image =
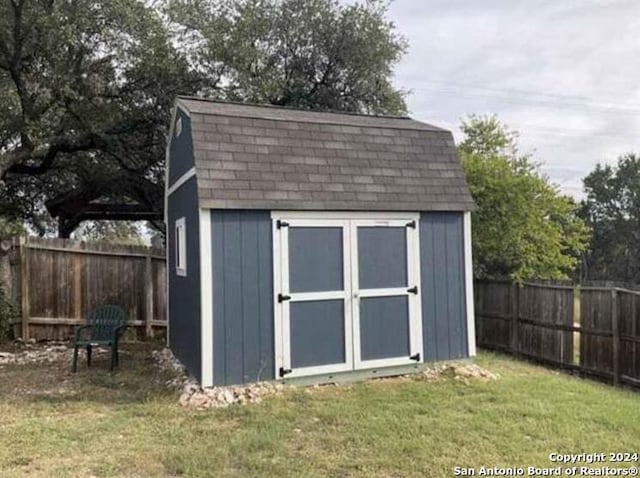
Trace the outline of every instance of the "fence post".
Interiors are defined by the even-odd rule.
[[[11,300],[13,292],[12,290],[13,282],[12,278],[11,255],[13,245],[13,241],[6,239],[2,239],[0,242],[0,290],[7,300]]]
[[[73,291],[72,295],[73,299],[73,318],[79,319],[83,319],[82,300],[82,260],[79,254],[74,253],[72,257],[73,279]]]
[[[154,304],[153,303],[153,294],[154,288],[153,284],[152,263],[152,257],[150,251],[145,258],[145,337],[149,338],[153,336],[153,330],[152,325]]]
[[[510,350],[517,356],[519,352],[519,294],[520,285],[517,283],[512,283],[510,291],[511,316],[510,339]]]
[[[637,322],[636,315],[637,307],[636,303],[638,296],[632,294],[631,299],[632,306],[631,317],[631,326],[632,328],[631,333],[634,338],[638,338],[637,331]],[[633,364],[632,368],[633,372],[633,377],[638,377],[637,360],[637,353],[638,343],[634,342],[631,346],[632,348],[632,352]]]
[[[22,320],[21,327],[21,335],[23,340],[28,340],[30,335],[29,332],[30,307],[29,284],[29,267],[27,239],[22,237],[21,236],[19,244],[20,263],[21,273],[21,316]]]
[[[617,295],[616,289],[612,289],[611,296],[612,305],[611,303],[612,325],[612,337],[613,381],[614,385],[618,385],[620,380],[619,359],[620,338],[619,329],[619,315]]]
[[[483,284],[476,280],[474,283],[474,303],[476,339],[476,344],[479,348],[483,345],[482,341],[483,337],[483,324],[484,304],[483,295],[484,291]],[[168,310],[167,315],[168,317]]]

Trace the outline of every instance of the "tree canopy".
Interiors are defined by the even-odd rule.
[[[406,110],[402,93],[391,85],[392,68],[405,50],[405,43],[387,19],[385,3],[374,1],[344,6],[332,0],[203,0],[147,2],[136,0],[97,1],[93,0],[0,0],[0,216],[25,221],[42,234],[55,228],[45,207],[61,216],[60,233],[67,236],[84,219],[135,217],[145,211],[155,218],[162,217],[164,160],[170,109],[176,94],[198,94],[226,100],[261,102],[306,108],[381,113],[401,113]]]
[[[144,232],[139,224],[129,222],[104,220],[99,222],[89,221],[83,223],[75,230],[72,236],[74,240],[107,242],[115,244],[140,245],[145,245]]]
[[[614,280],[636,283],[640,282],[640,155],[630,153],[620,157],[615,165],[598,164],[592,172],[583,179],[586,196],[581,205],[580,214],[593,231],[591,246],[586,258],[582,274],[586,279],[603,280]]]
[[[41,233],[48,228],[43,205],[49,200],[65,201],[82,206],[92,201],[116,198],[119,204],[138,204],[147,209],[161,212],[162,160],[170,106],[176,93],[194,91],[197,79],[189,70],[187,60],[173,48],[167,31],[155,11],[136,0],[121,0],[110,2],[79,0],[56,2],[40,0],[1,0],[0,5],[0,83],[2,90],[0,109],[0,173],[3,179],[2,204],[5,214],[22,215]]]
[[[585,250],[588,238],[588,230],[584,223],[576,214],[577,207],[571,199],[560,194],[556,186],[549,181],[529,155],[520,153],[517,144],[517,134],[498,121],[496,117],[471,116],[462,122],[462,128],[465,138],[458,148],[472,193],[479,209],[472,214],[474,266],[475,274],[481,277],[508,276],[519,280],[528,278],[567,279],[576,266],[580,253]]]
[[[393,23],[386,19],[387,3],[377,0],[345,5],[335,0],[238,0],[221,2],[212,0],[175,0],[170,2],[169,15],[177,27],[182,43],[191,46],[190,57],[199,70],[206,73],[215,94],[231,100],[315,109],[384,114],[402,114],[407,111],[403,93],[391,84],[392,69],[405,52],[407,45],[403,37],[396,32]]]

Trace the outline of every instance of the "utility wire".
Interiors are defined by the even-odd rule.
[[[502,102],[524,104],[538,106],[552,106],[556,107],[563,106],[596,110],[606,113],[613,114],[640,115],[640,103],[625,102],[625,106],[616,106],[613,100],[605,103],[593,101],[581,96],[575,96],[547,93],[539,93],[531,91],[505,88],[501,89],[451,83],[446,85],[427,81],[422,81],[423,86],[409,90],[412,94],[425,95],[442,94],[448,96],[468,98],[498,100]]]
[[[455,82],[456,81],[433,80],[427,80],[419,79],[418,82],[429,84],[435,86],[439,86],[469,89],[482,90],[501,94],[510,93],[515,95],[524,96],[546,97],[552,99],[568,99],[583,102],[593,103],[593,100],[589,97],[580,95],[559,93],[546,93],[535,90],[518,89],[507,87],[494,87],[483,85]],[[616,102],[617,100],[611,98],[610,102]],[[636,106],[640,107],[640,103],[636,103]]]

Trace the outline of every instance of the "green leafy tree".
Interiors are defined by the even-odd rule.
[[[393,86],[391,80],[394,65],[399,61],[407,47],[406,40],[395,31],[394,24],[386,19],[387,3],[375,0],[346,5],[334,0],[174,0],[169,3],[168,13],[179,28],[182,44],[193,46],[191,57],[199,70],[207,73],[215,95],[230,100],[318,109],[374,113],[401,114],[406,112],[404,93]]]
[[[0,217],[0,238],[4,238],[17,236],[24,235],[27,233],[26,229],[22,223],[8,220]]]
[[[84,223],[74,231],[73,238],[77,240],[96,242],[105,242],[114,244],[137,245],[146,245],[144,235],[146,231],[144,225],[135,222],[125,221],[107,221],[88,221]]]
[[[640,155],[630,153],[620,157],[616,165],[598,164],[594,170],[583,179],[586,196],[582,202],[580,214],[593,230],[593,236],[591,246],[586,258],[583,274],[587,279],[604,280],[612,280],[640,283]]]
[[[199,94],[214,98],[300,107],[378,113],[405,113],[404,93],[391,85],[392,70],[407,46],[386,17],[386,4],[376,0],[345,6],[333,0],[161,0],[153,3],[136,0],[0,0],[0,216],[20,222],[24,219],[40,236],[55,231],[66,237],[79,225],[82,215],[92,204],[113,205],[112,214],[121,205],[136,207],[162,218],[164,159],[170,108],[177,94]],[[48,213],[72,209],[67,218],[56,224]]]
[[[135,0],[117,0],[105,2],[92,0],[47,1],[43,0],[0,0],[0,202],[0,214],[26,217],[41,234],[49,231],[44,203],[75,192],[71,200],[76,205],[88,204],[92,201],[116,198],[122,203],[138,203],[161,214],[162,196],[163,160],[170,107],[176,94],[195,92],[199,86],[199,77],[191,70],[185,57],[176,51],[160,14],[146,3]]]
[[[560,194],[558,190],[539,169],[530,156],[519,152],[517,142],[517,133],[510,130],[495,117],[471,116],[462,122],[462,128],[465,138],[458,148],[472,193],[479,209],[472,213],[474,268],[476,275],[482,277],[509,276],[518,280],[529,278],[566,279],[576,267],[579,255],[585,250],[589,236],[588,229],[582,220],[577,217],[575,203],[569,198]]]

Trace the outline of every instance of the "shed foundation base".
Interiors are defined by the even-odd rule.
[[[384,367],[349,371],[292,378],[280,380],[280,382],[291,385],[300,386],[304,386],[333,383],[350,383],[364,381],[368,379],[375,378],[388,377],[418,373],[435,366],[450,363],[471,363],[471,358],[463,358],[461,359],[446,361],[437,361],[397,366]]]

